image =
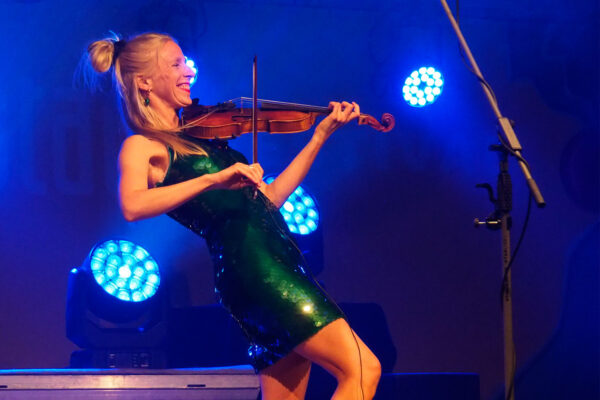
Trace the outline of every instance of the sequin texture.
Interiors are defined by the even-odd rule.
[[[239,190],[214,190],[203,193],[167,214],[205,239],[214,264],[215,278],[215,292],[219,301],[241,326],[250,343],[248,354],[255,369],[259,371],[287,355],[293,348],[313,335],[330,322],[342,317],[342,312],[335,303],[317,283],[310,272],[277,207],[259,191],[254,197],[254,190],[246,188]],[[208,155],[180,157],[172,161],[164,181],[161,185],[175,184],[204,174],[217,172],[237,162],[248,163],[243,155],[229,147],[226,142],[193,139],[205,149]]]

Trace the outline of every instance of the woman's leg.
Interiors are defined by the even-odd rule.
[[[306,392],[311,366],[311,362],[305,358],[294,352],[291,353],[274,364],[262,370],[259,375],[261,387],[262,400],[303,400]]]
[[[381,367],[378,359],[372,352],[352,330],[344,319],[338,319],[322,329],[316,334],[295,348],[295,352],[306,359],[316,363],[332,374],[339,384],[331,400],[371,400],[374,396],[381,373]]]

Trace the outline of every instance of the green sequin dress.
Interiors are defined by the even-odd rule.
[[[289,353],[293,348],[313,335],[329,323],[344,316],[338,306],[317,283],[308,268],[277,207],[259,191],[247,187],[240,190],[216,190],[204,192],[167,214],[205,239],[214,264],[215,276],[215,290],[218,300],[231,314],[241,327],[250,342],[249,357],[257,372],[274,363]],[[229,147],[226,141],[192,139],[204,148],[209,156],[193,156],[179,157],[171,162],[162,186],[170,185],[203,175],[217,172],[238,162],[247,163],[245,156]]]

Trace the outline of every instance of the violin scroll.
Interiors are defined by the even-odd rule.
[[[367,125],[378,131],[383,132],[389,132],[394,128],[395,124],[395,120],[393,116],[388,113],[384,113],[381,118],[381,124],[377,119],[370,115],[366,114],[361,114],[358,119],[358,125]]]

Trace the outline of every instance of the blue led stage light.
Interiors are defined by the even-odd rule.
[[[198,71],[193,60],[187,57],[185,57],[186,65],[193,71],[194,75],[190,82],[190,87],[194,85],[197,80],[197,71]]]
[[[301,185],[293,192],[280,209],[280,211],[289,228],[290,232],[301,235],[307,235],[316,231],[319,223],[320,214],[315,200]],[[269,184],[276,178],[267,176],[264,181]]]
[[[158,265],[145,249],[129,241],[123,240],[109,240],[95,246],[90,254],[90,268],[96,281],[107,293],[124,301],[140,302],[150,298],[155,294],[160,284],[160,276]]]
[[[414,71],[406,79],[402,90],[404,98],[408,104],[414,107],[423,107],[433,103],[442,93],[444,82],[442,74],[434,69],[433,67],[422,67]]]

